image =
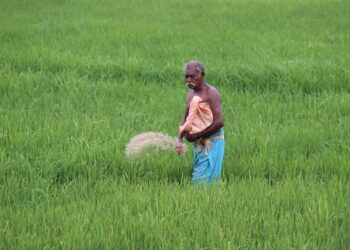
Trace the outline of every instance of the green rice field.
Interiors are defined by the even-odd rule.
[[[344,0],[220,0],[215,1],[155,0],[78,0],[74,1],[62,0],[0,0],[0,249],[350,249],[350,1]],[[191,186],[193,145],[186,143],[190,151],[180,157],[171,151],[148,150],[139,157],[132,159],[125,158],[124,150],[127,143],[136,134],[148,131],[164,132],[175,137],[184,111],[187,88],[183,75],[183,64],[192,59],[200,60],[206,65],[206,80],[221,92],[225,126],[225,152],[221,182],[211,187]]]

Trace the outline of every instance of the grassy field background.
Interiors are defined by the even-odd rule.
[[[52,248],[65,249],[117,248],[125,249],[350,249],[350,28],[350,2],[338,0],[273,0],[251,1],[236,0],[200,1],[169,0],[127,1],[63,1],[15,1],[1,0],[0,8],[0,249]],[[133,135],[146,131],[160,131],[176,136],[178,124],[183,114],[186,91],[183,76],[183,64],[192,58],[205,62],[208,82],[216,86],[222,96],[225,121],[225,153],[222,182],[210,189],[199,189],[190,185],[192,166],[192,152],[180,157],[171,152],[158,153],[151,150],[141,157],[130,161],[124,155],[125,145]]]

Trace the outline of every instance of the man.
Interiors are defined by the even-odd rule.
[[[224,152],[224,133],[222,127],[224,126],[224,122],[221,105],[221,98],[219,92],[212,86],[205,82],[205,72],[204,65],[198,61],[190,61],[184,66],[185,79],[189,89],[186,100],[186,110],[181,125],[184,124],[189,113],[190,103],[194,96],[199,96],[203,102],[208,103],[213,116],[213,120],[210,126],[199,132],[194,134],[187,132],[179,132],[176,144],[176,150],[179,155],[184,152],[182,141],[183,137],[186,137],[187,141],[194,142],[194,167],[192,177],[192,182],[193,184],[206,182],[211,183],[216,180],[219,180],[221,175],[221,170]]]

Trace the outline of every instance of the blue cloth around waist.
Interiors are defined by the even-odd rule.
[[[206,146],[204,144],[201,150],[198,154],[197,151],[198,144],[194,142],[194,167],[192,177],[192,183],[194,184],[199,183],[206,182],[210,184],[214,181],[218,181],[221,177],[222,165],[224,153],[224,139],[215,139],[211,141],[211,146],[206,156],[205,151]],[[224,135],[224,130],[220,129],[219,131],[212,134],[208,136],[209,139],[217,136]]]

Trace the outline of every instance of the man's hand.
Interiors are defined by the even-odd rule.
[[[179,139],[177,139],[176,142],[176,150],[177,154],[181,155],[182,154],[185,152],[185,149],[183,144],[181,140]]]

